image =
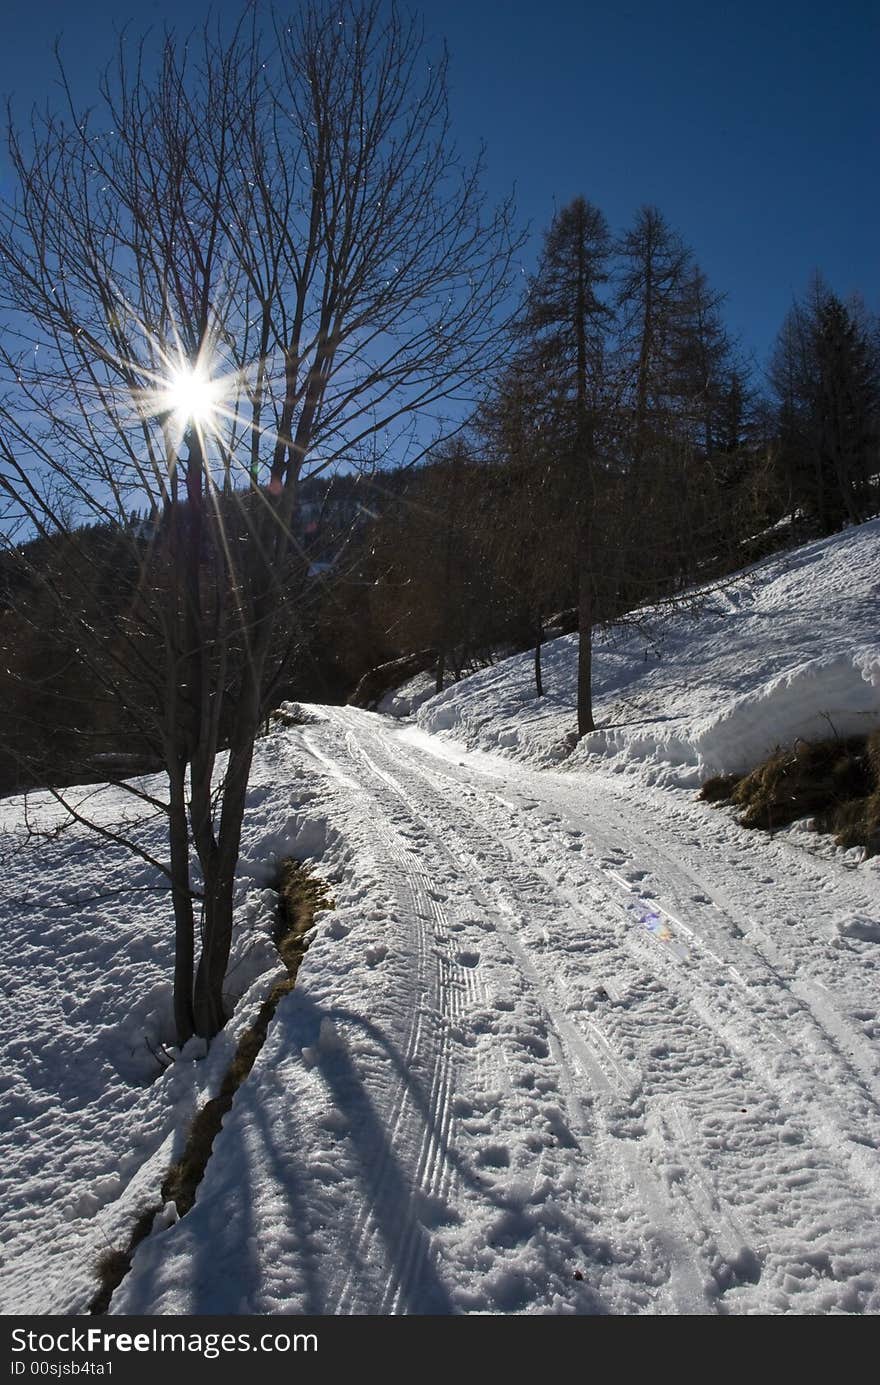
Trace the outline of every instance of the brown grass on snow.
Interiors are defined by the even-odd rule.
[[[880,853],[880,730],[870,735],[831,739],[818,742],[799,741],[791,748],[776,750],[770,757],[745,776],[715,776],[704,784],[699,797],[711,803],[730,801],[742,809],[740,821],[744,826],[774,832],[802,818],[812,818],[812,829],[833,835],[838,846],[862,848],[866,857]]]

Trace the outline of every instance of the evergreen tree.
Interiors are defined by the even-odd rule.
[[[634,471],[641,471],[658,442],[664,440],[676,410],[673,402],[681,397],[683,363],[690,355],[690,366],[694,365],[694,353],[685,350],[685,324],[692,316],[697,284],[691,252],[655,206],[640,207],[632,227],[624,233],[617,243],[616,303],[619,319],[619,359],[622,383],[621,394],[627,419],[628,450]]]
[[[671,324],[671,355],[670,392],[679,408],[673,406],[674,422],[694,448],[708,458],[720,450],[729,451],[738,446],[741,438],[745,403],[744,375],[736,360],[733,344],[721,314],[724,295],[712,289],[705,274],[696,264],[692,264],[684,285],[682,298]]]
[[[857,522],[867,517],[873,506],[871,478],[880,466],[880,359],[875,329],[858,307],[845,305],[817,276],[806,298],[793,306],[779,334],[770,365],[769,378],[775,402],[778,468],[786,483],[792,510],[798,510],[819,533],[831,533],[847,522]]]
[[[607,410],[606,346],[612,313],[599,292],[608,280],[611,240],[605,217],[598,208],[579,197],[557,214],[548,230],[537,272],[530,282],[528,300],[522,323],[522,336],[546,398],[552,402],[551,417],[562,483],[570,495],[575,538],[578,595],[579,641],[577,728],[579,738],[595,729],[592,705],[592,633],[595,617],[596,554],[595,527],[599,457]]]

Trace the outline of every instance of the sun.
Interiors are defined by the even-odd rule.
[[[201,436],[203,443],[220,437],[227,421],[233,426],[238,416],[236,400],[242,388],[246,388],[246,372],[239,368],[232,369],[218,351],[216,340],[207,334],[197,351],[188,351],[175,330],[172,341],[161,340],[143,327],[151,366],[140,366],[144,383],[133,389],[133,401],[141,419],[158,421],[168,433],[168,445],[175,448],[191,430]]]
[[[181,367],[173,372],[164,392],[167,410],[175,415],[181,426],[193,425],[203,430],[210,428],[215,421],[223,387],[220,381],[212,378],[197,365]]]

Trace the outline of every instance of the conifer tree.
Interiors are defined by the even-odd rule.
[[[596,558],[595,539],[597,480],[607,393],[605,358],[611,311],[599,292],[608,281],[611,238],[603,212],[579,196],[556,215],[547,233],[538,269],[531,281],[521,332],[538,384],[552,406],[550,415],[561,476],[571,498],[576,553],[579,629],[577,731],[579,738],[595,729],[592,705],[592,635],[595,618]]]
[[[771,360],[769,376],[775,404],[778,445],[778,466],[786,482],[792,510],[798,510],[819,533],[832,532],[846,522],[859,522],[872,510],[871,478],[880,464],[880,357],[871,323],[856,305],[846,306],[817,275],[806,298],[793,306],[782,327]]]
[[[692,299],[694,268],[691,252],[655,206],[641,206],[631,227],[620,238],[617,245],[616,302],[620,326],[620,362],[622,373],[622,395],[628,417],[629,450],[634,471],[643,469],[654,444],[665,437],[673,410],[671,401],[680,393],[681,381],[677,367],[682,357],[683,331]]]

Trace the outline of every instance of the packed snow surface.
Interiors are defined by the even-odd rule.
[[[880,869],[796,829],[769,839],[700,802],[680,780],[728,762],[723,722],[763,703],[781,739],[793,716],[870,717],[877,663],[870,644],[878,526],[869,525],[761,568],[690,617],[670,618],[658,658],[633,633],[600,658],[600,719],[631,717],[625,736],[553,762],[571,720],[571,641],[548,649],[549,713],[528,693],[527,659],[513,659],[424,704],[417,726],[351,708],[318,708],[309,724],[276,728],[258,746],[248,805],[228,999],[235,1018],[208,1053],[173,1050],[169,1011],[171,911],[154,867],[88,835],[49,801],[10,799],[1,805],[0,973],[5,988],[0,1095],[0,1301],[5,1312],[83,1312],[95,1288],[94,1263],[152,1203],[196,1104],[216,1091],[236,1040],[279,971],[270,943],[276,862],[290,854],[312,861],[331,885],[337,907],[320,915],[295,991],[282,1001],[256,1064],[225,1119],[193,1210],[179,1221],[165,1208],[110,1305],[113,1314],[250,1313],[876,1313],[880,1308]],[[78,791],[107,826],[134,811],[120,790]],[[160,827],[142,800],[129,829],[147,854],[162,857]],[[655,694],[673,724],[646,721]]]

